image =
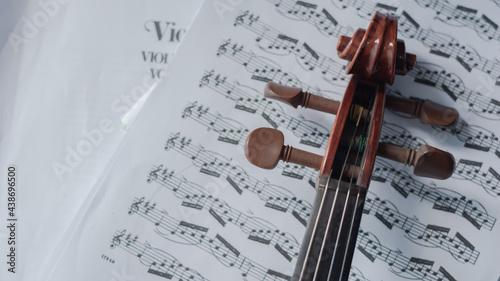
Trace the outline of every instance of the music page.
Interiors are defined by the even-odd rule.
[[[387,87],[387,94],[431,100],[457,109],[461,118],[451,127],[430,126],[399,113],[386,110],[380,141],[415,149],[425,144],[448,151],[455,156],[456,168],[451,179],[440,181],[414,176],[413,169],[389,160],[377,159],[363,214],[349,280],[498,280],[500,252],[499,208],[500,118],[499,22],[493,17],[500,12],[499,1],[485,1],[472,7],[469,2],[428,0],[402,1],[333,0],[329,1],[262,0],[238,1],[215,0],[205,2],[162,81],[151,94],[99,187],[86,207],[57,262],[50,280],[291,280],[306,225],[310,218],[318,171],[282,161],[274,170],[263,170],[251,165],[244,156],[244,141],[252,130],[261,127],[277,128],[284,133],[286,144],[320,155],[324,154],[335,116],[311,110],[297,109],[263,97],[263,90],[269,80],[340,101],[350,77],[345,72],[346,61],[337,58],[336,47],[340,35],[351,36],[357,28],[366,28],[375,10],[399,16],[398,37],[406,42],[407,51],[417,55],[416,67],[405,76],[397,76],[394,85]]]
[[[8,21],[2,18],[2,24],[9,22],[18,23],[1,43],[0,51],[0,159],[2,188],[0,194],[0,216],[2,223],[0,234],[0,251],[2,258],[0,269],[0,280],[43,280],[40,276],[44,270],[49,268],[49,258],[57,251],[60,240],[99,177],[126,134],[124,127],[131,124],[133,117],[122,121],[124,115],[152,90],[173,58],[175,52],[201,4],[202,0],[176,1],[172,0],[130,1],[88,1],[37,0],[33,1],[9,1],[19,3],[7,5],[1,4],[2,15],[9,14]]]

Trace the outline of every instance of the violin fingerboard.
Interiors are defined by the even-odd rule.
[[[349,273],[356,243],[361,217],[366,196],[367,189],[357,185],[331,179],[327,188],[320,188],[317,192],[311,217],[307,227],[302,246],[292,280],[299,281],[325,280],[332,281],[347,281],[349,277]]]

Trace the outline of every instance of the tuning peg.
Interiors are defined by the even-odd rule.
[[[251,132],[247,138],[245,145],[245,155],[252,164],[264,169],[274,169],[280,160],[297,164],[309,167],[316,169],[320,169],[323,158],[322,156],[298,149],[292,147],[284,144],[284,136],[282,132],[278,130],[269,128],[260,128]]]
[[[414,166],[414,175],[437,179],[447,179],[453,174],[455,163],[454,157],[449,153],[431,146],[423,145],[416,151],[412,149],[400,147],[398,146],[386,143],[379,143],[377,151],[377,156],[383,157],[410,166]]]
[[[449,126],[457,120],[459,114],[456,109],[438,104],[429,100],[410,99],[394,96],[387,96],[386,101],[386,108],[405,113],[420,119],[421,123],[442,126]]]
[[[250,133],[245,144],[245,157],[254,165],[264,169],[271,169],[275,168],[279,161],[287,162],[312,168],[319,170],[322,164],[323,156],[298,149],[292,147],[284,144],[284,136],[282,132],[278,130],[270,128],[258,128]],[[346,172],[347,176],[350,177],[356,178],[360,171],[360,167],[353,165],[349,165]]]
[[[313,94],[304,91],[300,88],[285,86],[271,81],[267,83],[264,92],[266,98],[274,99],[294,107],[296,109],[299,105],[305,108],[313,109],[324,112],[333,114],[337,114],[340,102]],[[361,117],[365,119],[368,115],[368,110],[362,109],[361,113]]]
[[[336,114],[340,105],[340,102],[309,93],[310,92],[305,92],[300,88],[285,86],[271,81],[267,83],[264,91],[265,97],[273,99],[278,100],[296,108],[300,105],[305,108],[313,109],[333,114]]]

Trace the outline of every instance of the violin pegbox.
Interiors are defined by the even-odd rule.
[[[454,159],[451,154],[433,147],[424,145],[418,150],[400,147],[389,143],[378,143],[384,107],[419,118],[422,123],[448,127],[456,121],[458,113],[455,109],[441,105],[428,100],[409,99],[401,97],[384,95],[385,83],[393,84],[395,74],[404,75],[414,67],[416,60],[416,55],[406,52],[405,41],[397,39],[397,18],[392,15],[375,12],[367,29],[357,29],[352,37],[342,36],[338,40],[337,50],[340,57],[348,61],[346,71],[353,76],[346,90],[343,102],[333,100],[307,92],[299,88],[290,87],[271,82],[267,83],[264,93],[267,98],[274,99],[296,108],[300,106],[332,114],[338,114],[343,103],[345,109],[339,120],[347,120],[348,127],[334,125],[325,157],[284,145],[284,135],[276,129],[259,128],[252,132],[247,139],[245,149],[246,158],[256,166],[266,169],[273,169],[279,161],[289,162],[323,171],[325,163],[330,163],[331,159],[327,156],[336,153],[331,148],[332,139],[336,139],[334,147],[355,148],[371,155],[370,162],[377,156],[382,157],[410,166],[414,166],[414,175],[446,180],[454,171]],[[363,170],[369,166],[361,166],[361,161],[349,163],[345,173],[351,178],[357,178]],[[357,127],[361,119],[373,132],[368,136],[356,135],[349,126]],[[367,107],[362,100],[369,88],[367,98],[375,94],[383,100],[375,107]],[[358,96],[357,101],[345,100],[346,96]],[[361,181],[367,186],[366,175]],[[357,91],[366,92],[360,95]],[[327,170],[331,164],[326,164]]]

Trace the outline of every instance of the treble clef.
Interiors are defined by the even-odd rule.
[[[246,11],[242,14],[236,17],[235,21],[234,26],[242,25],[244,23],[244,19],[247,15],[248,17],[249,12],[248,10]]]
[[[143,197],[138,200],[138,201],[133,203],[130,208],[128,214],[130,215],[134,213],[137,213],[139,210],[139,205],[143,203],[145,199],[144,197]]]
[[[167,151],[172,148],[175,147],[175,140],[176,140],[180,137],[180,133],[175,134],[173,137],[172,137],[168,139],[165,146],[165,150],[167,150]]]
[[[184,119],[190,116],[191,116],[192,112],[192,109],[197,106],[197,102],[196,101],[194,102],[189,106],[187,106],[184,110],[182,115],[182,119]]]
[[[200,82],[199,86],[200,88],[209,84],[210,80],[208,79],[214,74],[214,70],[211,70],[211,71],[203,76]]]
[[[114,236],[112,240],[112,245],[111,243],[110,248],[114,249],[116,246],[120,245],[121,241],[121,239],[120,238],[124,236],[126,234],[126,230],[121,231],[119,234],[118,234]]]
[[[157,179],[158,175],[157,173],[163,169],[163,165],[159,165],[157,169],[150,172],[149,175],[148,179],[147,180],[148,183]]]
[[[230,43],[231,45],[231,39],[229,39],[225,41],[219,46],[218,51],[216,55],[219,56],[226,53],[227,49],[226,48]]]

